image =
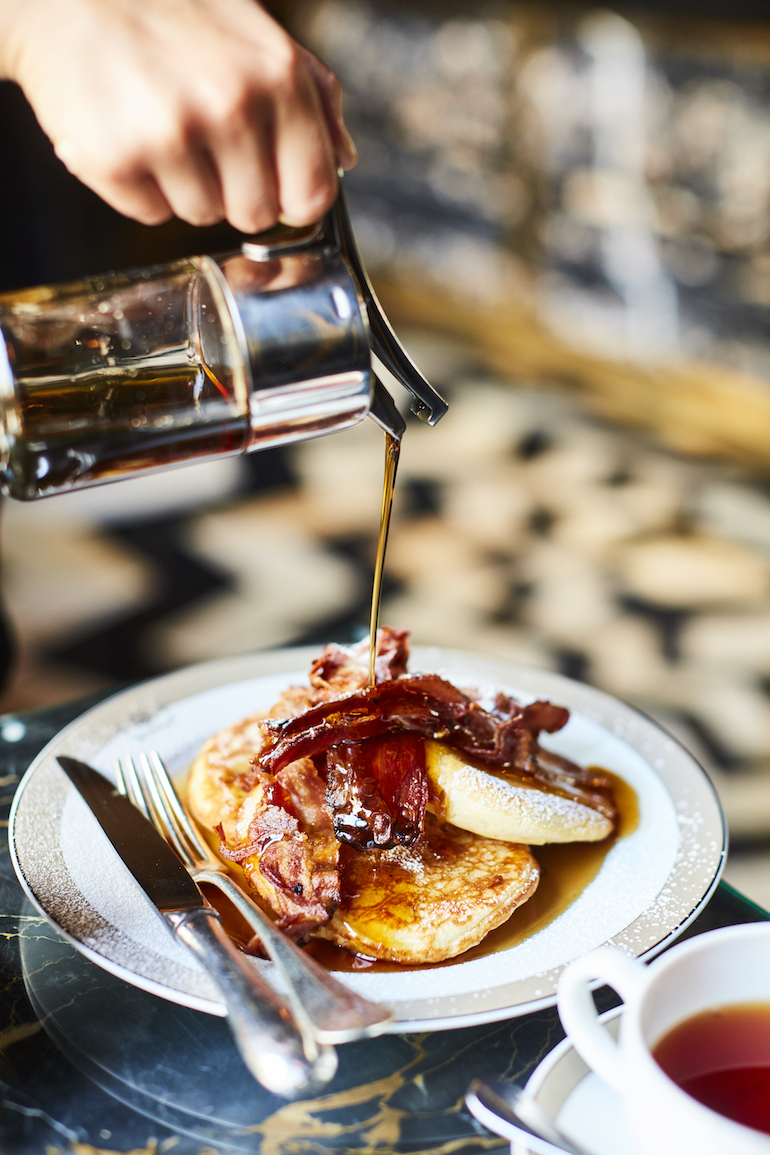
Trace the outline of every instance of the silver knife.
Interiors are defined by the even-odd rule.
[[[119,857],[167,921],[172,932],[193,952],[213,981],[227,1009],[229,1025],[242,1058],[254,1077],[272,1093],[291,1099],[310,1094],[327,1084],[337,1070],[337,1057],[333,1047],[318,1044],[309,1034],[302,1038],[278,994],[232,944],[223,927],[218,913],[208,904],[177,856],[153,826],[105,777],[85,763],[61,754],[56,760],[87,803]]]

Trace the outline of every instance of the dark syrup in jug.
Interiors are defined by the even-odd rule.
[[[75,374],[68,380],[32,376],[19,379],[15,384],[17,431],[9,430],[10,450],[3,478],[4,488],[18,498],[29,499],[185,462],[245,452],[251,436],[249,414],[239,413],[233,395],[213,374],[194,364],[161,368],[134,361],[129,370],[120,368]]]

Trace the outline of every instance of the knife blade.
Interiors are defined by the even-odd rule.
[[[310,1035],[300,1035],[283,1000],[229,940],[217,912],[207,902],[179,859],[148,819],[117,791],[114,785],[89,765],[66,755],[57,756],[58,763],[91,810],[107,838],[140,887],[165,918],[171,931],[194,953],[215,984],[227,1011],[230,1028],[245,1064],[260,1083],[274,1093],[290,1099],[310,1093],[327,1084],[337,1070],[337,1055],[332,1047],[318,1044]]]

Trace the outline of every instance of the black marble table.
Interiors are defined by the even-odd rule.
[[[2,972],[0,1015],[0,1150],[5,1155],[93,1155],[111,1152],[151,1155],[173,1149],[175,1155],[210,1155],[232,1151],[277,1155],[317,1155],[322,1151],[425,1155],[463,1155],[506,1148],[507,1143],[485,1131],[465,1110],[464,1093],[471,1078],[491,1073],[522,1081],[563,1035],[554,1008],[502,1022],[457,1030],[385,1037],[340,1048],[340,1072],[321,1098],[289,1105],[257,1088],[232,1050],[225,1021],[164,1002],[104,973],[63,942],[28,903],[17,883],[5,844],[0,862],[0,965]],[[61,727],[99,699],[95,698],[14,718],[0,717],[0,821],[7,826],[8,811],[17,782],[36,753]],[[764,920],[770,916],[726,885],[720,885],[709,905],[686,933],[692,935],[726,924]],[[603,1009],[612,1005],[614,996],[606,991],[599,994]]]

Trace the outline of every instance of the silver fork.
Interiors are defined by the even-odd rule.
[[[333,1045],[380,1034],[394,1015],[389,1008],[363,998],[336,980],[280,930],[264,911],[240,889],[199,834],[181,802],[157,752],[138,755],[139,769],[130,755],[116,762],[117,789],[145,814],[177,853],[195,881],[213,884],[232,902],[258,935],[286,987],[286,996],[300,1033],[311,1036],[318,1043]]]

